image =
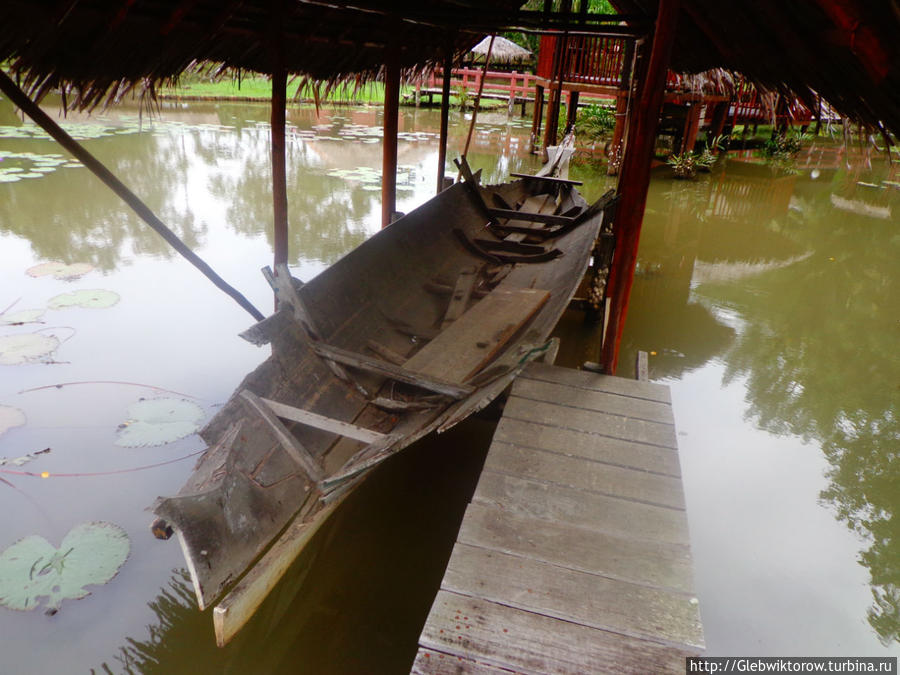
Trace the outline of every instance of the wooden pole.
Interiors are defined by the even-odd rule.
[[[448,45],[443,65],[442,95],[441,106],[439,147],[437,183],[437,194],[443,190],[447,149],[451,80],[452,76],[453,54],[452,45]]]
[[[554,94],[551,95],[548,109],[547,126],[544,139],[544,150],[557,143],[557,138],[560,108],[562,103],[562,94],[564,78],[568,71],[568,31],[564,30],[561,36],[557,38],[557,56],[556,60],[557,74],[557,80]],[[561,7],[561,12],[568,15],[571,11],[573,0],[562,0]]]
[[[668,66],[675,35],[681,0],[660,0],[650,57],[638,105],[635,112],[635,123],[629,126],[623,167],[619,179],[620,202],[615,223],[616,244],[608,285],[611,305],[602,352],[602,363],[606,373],[615,374],[630,292],[633,282],[640,232],[650,180],[650,166],[664,93]]]
[[[474,105],[472,118],[470,123],[466,141],[462,155],[463,158],[466,158],[476,122],[479,106],[490,61],[493,46],[495,37],[492,33],[485,59],[485,63],[482,72]]]
[[[382,193],[382,229],[391,224],[396,205],[397,140],[398,130],[400,75],[399,50],[393,45],[386,48],[384,69],[385,89],[383,132]]]
[[[11,101],[112,190],[143,220],[180,254],[193,265],[216,286],[231,297],[258,321],[265,317],[243,295],[225,281],[198,256],[170,229],[126,186],[103,164],[67,133],[21,90],[7,74],[0,70],[0,89]]]
[[[279,36],[274,46],[273,61],[271,109],[270,125],[271,129],[271,153],[274,229],[274,267],[288,263],[288,223],[286,175],[286,150],[285,137],[286,115],[286,91],[287,73],[284,66],[283,47]]]

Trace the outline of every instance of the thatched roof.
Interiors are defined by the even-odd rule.
[[[510,63],[528,60],[532,55],[531,51],[501,36],[495,36],[491,51],[491,55],[490,59],[491,63]],[[482,40],[470,50],[470,54],[475,54],[482,62],[486,56],[491,40],[490,35]]]
[[[409,68],[441,61],[449,45],[462,55],[495,26],[501,27],[510,13],[522,4],[521,0],[492,0],[464,2],[457,0],[420,0],[415,3],[388,3],[369,1],[315,0],[1,0],[0,5],[0,64],[7,59],[35,98],[66,82],[74,86],[75,107],[90,107],[121,92],[121,86],[145,88],[174,78],[199,61],[215,62],[225,67],[271,74],[280,35],[287,71],[320,80],[369,79],[377,75],[389,46],[398,49],[401,67]],[[473,25],[481,29],[480,33],[469,32]]]
[[[882,123],[896,135],[900,135],[900,4],[893,0],[706,0],[682,0],[677,35],[672,57],[672,69],[696,73],[719,67],[743,73],[768,89],[794,92],[811,105],[817,92],[842,114],[874,126]],[[655,18],[658,7],[658,0],[611,0],[620,12]]]

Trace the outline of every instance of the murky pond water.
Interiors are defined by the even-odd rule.
[[[81,600],[63,600],[56,614],[0,608],[4,672],[402,672],[412,660],[415,644],[492,431],[480,418],[417,445],[382,467],[318,535],[260,614],[233,644],[215,649],[210,615],[196,610],[182,572],[183,561],[176,542],[156,542],[148,532],[148,506],[159,495],[177,492],[201,447],[196,435],[158,446],[122,447],[139,399],[173,398],[196,404],[206,415],[218,407],[265,353],[235,337],[252,321],[242,310],[172,252],[85,169],[73,166],[53,144],[0,101],[0,310],[10,317],[25,310],[44,310],[21,325],[0,325],[0,337],[33,335],[49,349],[23,362],[0,365],[0,405],[19,409],[27,422],[0,435],[0,550],[35,533],[56,547],[77,524],[96,521],[116,522],[130,536],[131,555],[110,583]],[[651,351],[651,376],[673,386],[699,592],[711,654],[876,654],[897,652],[900,558],[897,172],[849,170],[833,147],[795,176],[773,177],[768,169],[735,160],[695,182],[653,179],[621,370],[633,361],[635,349]],[[195,104],[164,108],[159,119],[124,110],[66,122],[84,144],[124,179],[164,220],[265,313],[271,309],[271,292],[257,270],[271,261],[267,110],[264,106]],[[376,108],[291,110],[288,183],[291,216],[291,266],[297,276],[307,280],[379,228],[380,111]],[[434,111],[402,111],[399,210],[409,210],[434,193],[437,115]],[[525,152],[530,121],[482,114],[470,162],[492,183],[537,161]],[[562,363],[597,360],[597,339],[575,316],[565,318]],[[59,306],[61,294],[98,289],[116,294],[112,306]],[[27,275],[47,260],[92,267],[76,279]],[[587,163],[573,168],[590,199],[603,193],[609,180]],[[465,121],[455,113],[453,129],[461,136]],[[22,361],[8,346],[6,361]]]

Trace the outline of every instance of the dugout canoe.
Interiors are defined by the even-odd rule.
[[[211,605],[218,644],[226,644],[249,618],[332,510],[382,461],[428,433],[450,427],[487,404],[510,384],[525,364],[549,350],[548,336],[569,302],[586,269],[606,211],[614,201],[611,192],[589,207],[570,180],[529,176],[505,184],[482,187],[463,162],[461,169],[466,178],[385,228],[306,284],[292,278],[286,266],[265,272],[276,293],[279,310],[241,335],[258,344],[270,343],[272,355],[246,377],[231,397],[200,433],[209,446],[176,496],[158,498],[153,507],[157,537],[177,533],[201,610]]]

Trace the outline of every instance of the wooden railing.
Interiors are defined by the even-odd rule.
[[[493,94],[503,93],[511,99],[527,98],[532,91],[536,76],[530,73],[489,71],[484,74],[484,93]],[[474,94],[478,90],[483,74],[481,69],[456,68],[451,71],[451,90],[463,89],[468,92]],[[429,89],[441,88],[443,77],[442,69],[438,67],[433,70],[422,85]]]
[[[564,82],[616,86],[620,82],[625,52],[625,41],[621,38],[578,36],[570,36],[566,42],[566,49],[562,55],[564,62]],[[558,66],[554,63],[558,37],[545,35],[541,40],[537,73],[542,79],[557,79]]]

